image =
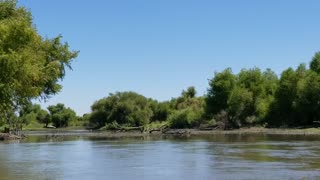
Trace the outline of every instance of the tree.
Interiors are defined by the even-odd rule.
[[[41,108],[42,107],[38,104],[26,103],[28,104],[25,104],[20,108],[19,115],[17,123],[19,124],[23,124],[27,125],[31,123],[31,122],[35,122],[37,121],[40,123],[46,124],[45,125],[46,128],[50,122],[51,119],[47,111]]]
[[[172,128],[190,128],[199,127],[199,126],[203,120],[204,112],[205,102],[203,97],[196,97],[196,91],[194,87],[190,87],[186,90],[183,90],[180,97],[171,100],[170,105],[171,103],[171,112],[168,117],[169,126]]]
[[[52,105],[48,107],[49,113],[50,111],[51,120],[54,126],[58,128],[61,127],[66,127],[68,126],[70,122],[75,121],[78,119],[75,112],[70,108],[66,108],[64,104],[60,103],[56,104],[58,105]]]
[[[134,92],[118,92],[114,94],[111,94],[107,97],[99,100],[92,105],[92,113],[90,117],[90,121],[92,125],[96,128],[100,128],[105,125],[109,123],[115,122],[121,125],[136,126],[142,126],[148,124],[153,114],[152,110],[150,106],[150,101],[145,97],[141,95]]]
[[[196,96],[197,92],[195,88],[196,87],[190,86],[192,87],[188,87],[186,91],[184,89],[182,92],[182,97],[187,98],[194,98]]]
[[[231,93],[231,94],[228,100],[228,113],[230,121],[230,125],[233,126],[240,127],[244,120],[251,115],[252,115],[252,111],[251,110],[253,103],[253,93],[242,87],[235,87]]]
[[[37,121],[37,116],[38,114],[41,110],[41,106],[37,104],[28,103],[26,104],[25,104],[20,108],[19,115],[20,122],[27,125],[32,121]]]
[[[149,99],[149,104],[151,109],[153,113],[151,114],[153,114],[150,120],[150,121],[154,122],[155,121],[163,121],[167,120],[168,117],[171,111],[170,106],[170,102],[167,101],[163,102],[159,102],[152,99]]]
[[[320,52],[317,52],[314,56],[310,64],[310,69],[315,72],[319,74],[320,72]]]
[[[278,86],[278,79],[275,73],[268,69],[263,73],[259,68],[253,68],[251,69],[243,69],[236,75],[232,74],[231,69],[227,69],[220,73],[216,73],[214,78],[209,83],[210,87],[206,98],[207,116],[222,117],[225,128],[239,127],[243,125],[249,125],[264,121],[268,115],[270,107],[274,99],[274,95]],[[219,115],[221,112],[223,115]]]
[[[36,98],[46,99],[60,91],[62,87],[58,82],[65,76],[66,68],[71,68],[72,59],[76,58],[78,53],[77,51],[70,51],[67,43],[61,43],[61,35],[51,39],[42,37],[37,31],[34,24],[32,24],[32,16],[30,12],[23,7],[17,7],[15,0],[5,0],[0,2],[0,115],[1,119],[7,118],[12,111],[14,112],[19,109],[22,105],[27,103]]]
[[[36,119],[37,117],[37,120],[41,123],[45,124],[45,127],[49,127],[48,126],[51,121],[51,118],[49,114],[46,110],[41,109],[38,113]]]
[[[206,111],[207,115],[211,116],[218,113],[219,112],[228,108],[228,100],[231,93],[234,87],[236,82],[236,78],[234,74],[232,72],[230,68],[227,69],[223,71],[224,72],[218,73],[216,71],[214,78],[209,81],[209,86],[208,92],[206,96]]]

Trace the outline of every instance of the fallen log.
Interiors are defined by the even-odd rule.
[[[164,134],[169,135],[190,135],[190,131],[186,129],[170,129],[165,132],[164,133]]]
[[[134,131],[140,131],[142,134],[144,131],[144,127],[142,126],[138,127],[116,127],[113,129],[119,132],[123,132]]]
[[[153,133],[151,132],[156,132],[157,131],[162,133],[166,132],[169,128],[169,126],[168,125],[164,125],[158,128],[156,128],[149,130],[149,134]]]

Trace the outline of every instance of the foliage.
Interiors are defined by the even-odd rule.
[[[314,56],[311,62],[310,63],[310,69],[315,72],[319,74],[320,72],[320,52],[317,52]]]
[[[170,102],[166,101],[164,102],[160,102],[150,99],[149,102],[150,107],[153,113],[151,114],[153,114],[150,120],[152,122],[162,121],[166,121],[171,112],[170,106]]]
[[[168,122],[170,127],[173,128],[186,128],[199,127],[203,119],[204,113],[204,108],[205,102],[203,98],[201,97],[196,97],[196,91],[194,87],[190,87],[186,90],[182,90],[181,96],[176,99],[172,99],[171,104],[172,109],[172,113],[168,116]]]
[[[272,126],[311,126],[314,122],[319,121],[320,117],[320,108],[319,104],[320,100],[320,76],[317,72],[312,69],[306,69],[304,65],[300,65],[296,70],[290,68],[283,72],[280,81],[278,91],[276,92],[275,101],[272,107],[270,117],[271,117],[267,122]]]
[[[48,111],[41,109],[38,113],[36,119],[37,117],[38,122],[46,125],[44,126],[47,127],[48,127],[49,123],[51,123],[51,118],[48,112]]]
[[[184,90],[183,89],[182,96],[182,97],[187,98],[194,98],[196,96],[197,92],[195,88],[196,87],[190,86],[192,87],[188,87],[186,91]]]
[[[190,128],[199,126],[201,122],[203,114],[203,111],[198,111],[194,109],[190,108],[186,108],[188,109],[179,110],[175,111],[170,115],[168,119],[169,125],[172,128]]]
[[[244,125],[250,125],[261,122],[266,118],[278,85],[278,79],[274,72],[268,69],[264,72],[257,68],[251,69],[243,69],[237,74],[232,74],[231,69],[227,69],[220,73],[215,73],[215,77],[209,82],[210,87],[207,94],[206,99],[207,115],[209,116],[221,114],[221,112],[225,112],[226,118],[222,118],[226,128],[235,127],[240,127]]]
[[[320,118],[320,55],[318,51],[313,58],[310,64],[310,69],[307,68],[305,64],[301,64],[295,69],[289,68],[282,72],[279,80],[275,73],[268,69],[263,73],[257,68],[241,70],[238,74],[232,74],[231,70],[227,69],[220,73],[215,73],[215,77],[210,80],[208,92],[206,98],[207,116],[212,117],[212,115],[225,124],[227,128],[238,127],[258,124],[276,127],[287,126],[312,126],[315,122],[319,122]],[[224,112],[222,117],[221,112]]]
[[[61,35],[51,39],[42,37],[36,30],[36,26],[32,24],[32,16],[30,12],[23,7],[17,7],[16,1],[11,0],[0,1],[0,118],[8,121],[10,114],[19,110],[22,105],[29,103],[31,99],[39,98],[46,99],[62,90],[59,82],[65,75],[66,68],[71,68],[71,61],[77,56],[78,52],[74,51],[70,51],[67,43],[61,43]]]
[[[231,93],[234,87],[236,82],[236,78],[234,74],[232,72],[230,68],[227,69],[220,73],[215,72],[215,74],[214,78],[209,81],[209,86],[208,92],[206,96],[206,114],[208,115],[212,115],[216,114],[222,110],[227,109],[228,105],[228,100]]]
[[[59,128],[60,127],[67,127],[72,121],[76,121],[77,119],[76,113],[70,108],[66,108],[64,104],[59,103],[56,105],[52,105],[48,107],[49,113],[50,111],[51,120],[54,126]]]
[[[130,126],[140,126],[148,124],[153,114],[152,110],[150,106],[150,100],[149,100],[143,96],[133,92],[118,92],[114,94],[111,94],[107,97],[99,100],[92,105],[92,112],[89,120],[92,125],[97,128],[103,127],[105,124],[115,122],[121,125],[126,124]]]

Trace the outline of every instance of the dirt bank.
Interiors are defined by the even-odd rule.
[[[54,137],[67,136],[72,136],[95,137],[117,138],[126,137],[144,137],[149,136],[153,137],[162,136],[188,136],[186,137],[195,136],[222,135],[251,135],[249,134],[256,135],[315,135],[320,135],[320,128],[296,129],[285,129],[275,128],[273,129],[252,127],[254,128],[246,128],[231,130],[209,130],[187,129],[171,129],[164,132],[154,132],[150,133],[146,132],[142,133],[139,131],[130,131],[126,132],[118,131],[108,131],[110,130],[99,131],[75,130],[77,131],[68,130],[66,131],[57,129],[53,131],[52,130],[48,131],[26,131],[22,133],[28,136],[30,135],[32,136],[36,135],[41,136],[50,136]]]
[[[24,137],[23,136],[19,136],[7,133],[0,133],[0,140],[8,140],[23,139]]]

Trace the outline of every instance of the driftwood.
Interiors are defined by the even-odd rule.
[[[115,130],[119,132],[123,132],[136,131],[140,131],[142,134],[144,131],[144,127],[143,126],[137,127],[124,127],[118,126],[120,127],[114,127],[114,131]]]
[[[156,128],[149,130],[149,134],[151,134],[153,132],[159,132],[164,133],[169,130],[169,126],[168,125],[164,125],[158,128]]]
[[[215,124],[217,125],[205,126],[200,126],[198,129],[202,131],[216,130],[222,128],[218,125],[220,124]]]
[[[171,130],[166,130],[168,131],[164,132],[164,134],[169,135],[185,135],[183,136],[187,135],[186,136],[190,135],[190,131],[187,129],[169,129]]]

